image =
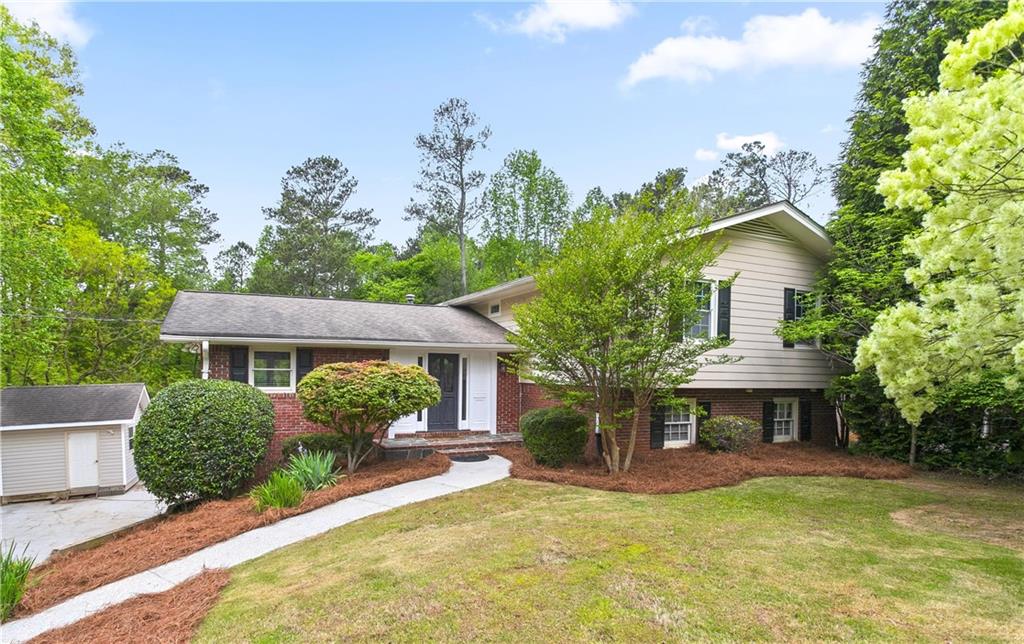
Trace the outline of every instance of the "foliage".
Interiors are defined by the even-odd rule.
[[[553,467],[561,467],[566,463],[578,461],[583,455],[589,433],[587,417],[579,412],[567,407],[560,406],[530,411],[521,417],[520,424],[524,445],[538,464]]]
[[[155,396],[137,425],[135,441],[135,461],[139,476],[150,492],[168,504],[216,498],[229,498],[253,475],[257,466],[265,456],[273,432],[274,412],[269,396],[251,386],[228,380],[187,380],[170,385]]]
[[[729,360],[704,356],[706,352],[731,344],[727,338],[684,337],[699,317],[703,297],[697,284],[722,250],[714,237],[704,236],[685,199],[672,198],[662,212],[652,206],[651,198],[640,198],[617,213],[610,206],[598,205],[588,220],[575,223],[566,234],[558,257],[543,264],[535,275],[539,296],[513,310],[518,330],[509,336],[521,349],[516,368],[563,402],[599,413],[604,456],[609,472],[628,470],[635,444],[640,410],[690,380],[701,365]],[[618,424],[621,419],[632,420],[625,460],[619,459]],[[671,395],[665,403],[674,404]]]
[[[941,391],[949,382],[962,378],[972,383],[989,370],[1003,372],[1008,391],[1019,389],[1024,371],[1024,159],[1021,155],[1024,132],[1024,63],[998,64],[1001,52],[1019,50],[1024,29],[1024,2],[1015,0],[1005,16],[970,33],[964,42],[952,42],[940,69],[940,91],[905,100],[910,148],[903,156],[903,168],[883,173],[878,187],[889,206],[924,212],[923,229],[905,242],[917,264],[906,271],[906,279],[920,294],[920,300],[900,303],[882,313],[858,348],[856,364],[859,369],[875,368],[885,390],[911,425],[918,425],[925,414],[936,409]]]
[[[351,363],[332,363],[319,366],[304,377],[297,387],[297,394],[303,405],[303,415],[310,421],[330,428],[344,438],[347,458],[347,472],[352,475],[373,448],[375,441],[384,436],[392,423],[402,417],[436,404],[440,399],[440,390],[435,379],[420,367],[385,361],[366,361]]]
[[[232,292],[240,292],[244,290],[251,275],[256,252],[250,245],[243,241],[239,241],[218,253],[214,261],[214,266],[218,277],[212,289],[219,291]]]
[[[570,196],[567,186],[553,170],[544,166],[536,151],[515,150],[507,156],[501,169],[493,174],[483,196],[485,212],[483,221],[484,253],[484,266],[490,280],[496,282],[505,282],[530,273],[538,264],[556,251],[563,232],[570,222]]]
[[[287,460],[306,451],[311,452],[324,452],[341,453],[345,451],[345,444],[344,437],[334,432],[313,432],[288,437],[282,441],[282,457]]]
[[[0,550],[0,623],[8,620],[24,594],[29,573],[35,561],[34,557],[26,557],[27,547],[23,548],[21,556],[16,555],[16,545],[12,540],[6,550]]]
[[[471,227],[481,215],[480,204],[472,199],[471,193],[484,185],[485,173],[470,168],[477,149],[484,149],[491,134],[489,126],[480,126],[479,119],[464,99],[450,98],[435,109],[433,117],[433,128],[429,133],[417,135],[415,144],[420,153],[420,178],[414,187],[421,195],[421,202],[413,201],[406,209],[406,218],[428,224],[445,233],[454,235],[459,242],[462,295],[468,292],[467,259],[467,240]]]
[[[354,255],[352,262],[359,279],[357,294],[360,299],[376,301],[404,302],[406,294],[413,294],[417,303],[437,303],[461,295],[460,280],[461,270],[458,240],[451,236],[444,236],[432,231],[425,231],[416,242],[416,252],[405,258],[400,257],[393,245],[386,243]],[[482,254],[473,239],[468,239],[466,246],[468,261],[467,272],[470,288],[474,290],[492,285],[484,280],[478,265]]]
[[[378,223],[371,210],[364,208],[349,209],[348,201],[355,194],[358,182],[340,160],[326,155],[307,159],[302,164],[290,168],[281,182],[281,195],[277,205],[264,209],[265,216],[273,223],[265,228],[258,245],[257,256],[247,290],[252,292],[321,297],[351,296],[356,278],[351,262],[353,255],[365,245],[366,231]]]
[[[762,428],[758,423],[746,417],[734,416],[714,416],[702,422],[697,436],[699,444],[711,451],[738,452],[746,451],[757,445],[761,441]]]
[[[337,476],[335,472],[335,453],[331,451],[311,451],[293,456],[289,461],[285,471],[287,475],[300,483],[303,489],[309,491],[322,489],[334,485],[337,481]]]
[[[298,506],[302,501],[304,494],[302,483],[287,472],[277,470],[271,473],[267,481],[254,487],[249,495],[253,502],[256,511],[261,513],[271,508],[288,508]]]

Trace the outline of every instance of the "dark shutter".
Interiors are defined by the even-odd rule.
[[[296,351],[296,384],[314,368],[313,357],[313,350],[309,348],[298,348]]]
[[[731,287],[726,287],[718,290],[718,335],[725,338],[729,338],[731,331]]]
[[[775,405],[773,401],[765,401],[763,404],[763,416],[762,420],[763,436],[763,442],[772,443],[774,438],[774,429]]]
[[[665,406],[652,406],[650,413],[650,449],[662,449],[664,445]]]
[[[238,382],[248,383],[248,347],[230,347],[229,379]]]
[[[798,404],[799,424],[799,441],[810,441],[812,437],[811,423],[812,415],[812,404],[810,399],[800,399]]]
[[[796,292],[794,288],[784,288],[784,321],[793,321],[795,318],[795,308],[796,304],[795,300]],[[784,340],[782,345],[785,347],[793,347],[794,343]]]

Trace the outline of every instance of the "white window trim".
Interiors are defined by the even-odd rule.
[[[487,308],[489,317],[495,317],[501,315],[502,309],[501,300],[488,302]],[[493,311],[492,307],[496,305],[498,307],[498,311]]]
[[[688,406],[691,420],[691,428],[689,434],[689,440],[685,441],[673,441],[666,439],[663,440],[663,448],[668,449],[673,449],[689,447],[696,443],[697,426],[696,407],[696,398],[685,398],[686,402]],[[670,410],[666,410],[665,431],[667,436],[667,426],[669,423],[667,415]]]
[[[777,406],[781,403],[791,403],[793,411],[792,426],[790,437],[779,437],[775,432],[775,420],[773,417],[773,429],[772,438],[773,442],[785,443],[786,442],[797,442],[799,439],[800,417],[799,398],[777,398],[773,399],[773,403]]]
[[[248,368],[248,383],[254,387],[254,355],[256,351],[286,352],[290,353],[290,385],[287,387],[258,387],[256,388],[266,393],[295,393],[296,379],[296,348],[293,346],[287,347],[283,347],[279,345],[249,345]]]
[[[717,338],[718,330],[718,296],[720,280],[714,279],[701,279],[697,282],[710,284],[711,290],[711,296],[709,304],[710,309],[708,339]],[[686,330],[685,337],[690,338],[689,332],[692,328],[692,326]]]

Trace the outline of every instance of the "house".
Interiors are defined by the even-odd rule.
[[[441,403],[395,422],[388,437],[449,435],[453,432],[516,433],[521,413],[551,404],[539,387],[508,372],[499,358],[516,350],[506,336],[514,327],[512,308],[536,295],[534,280],[527,277],[434,305],[398,304],[344,300],[183,291],[178,294],[161,328],[163,341],[191,343],[202,352],[202,378],[229,378],[260,387],[272,397],[277,413],[275,440],[318,429],[303,419],[294,386],[310,369],[327,362],[378,359],[421,365],[438,380],[442,391]],[[726,248],[707,274],[709,305],[694,333],[728,334],[735,342],[723,352],[743,358],[739,362],[704,367],[690,384],[676,393],[689,401],[689,408],[667,413],[659,409],[644,412],[639,449],[684,447],[696,442],[698,405],[715,415],[743,415],[761,422],[767,439],[777,442],[803,440],[832,444],[836,414],[821,393],[837,372],[813,345],[788,346],[774,332],[780,320],[801,316],[800,294],[810,289],[817,272],[828,259],[832,245],[822,227],[789,203],[781,202],[713,222],[706,233],[719,233]],[[718,289],[718,282],[739,271],[739,276],[729,289]]]
[[[145,384],[127,384],[9,387],[0,389],[0,499],[4,502],[87,494],[117,494],[125,492],[138,481],[133,454],[134,428],[150,400]]]

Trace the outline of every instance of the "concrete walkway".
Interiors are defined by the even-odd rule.
[[[143,594],[166,591],[209,568],[229,568],[251,560],[278,549],[315,536],[362,518],[405,505],[492,483],[507,477],[510,463],[501,457],[491,456],[488,460],[468,463],[453,462],[451,469],[445,474],[403,484],[342,500],[332,504],[237,536],[177,560],[79,595],[39,613],[0,626],[0,638],[4,642],[23,642],[46,631],[73,623],[105,608]]]
[[[156,516],[163,511],[162,504],[141,486],[141,484],[123,494],[97,497],[76,498],[57,502],[39,501],[10,504],[0,507],[0,531],[2,535],[2,545],[5,550],[14,542],[18,553],[27,547],[26,554],[35,558],[35,566],[41,565],[55,550],[62,550],[110,534]]]

